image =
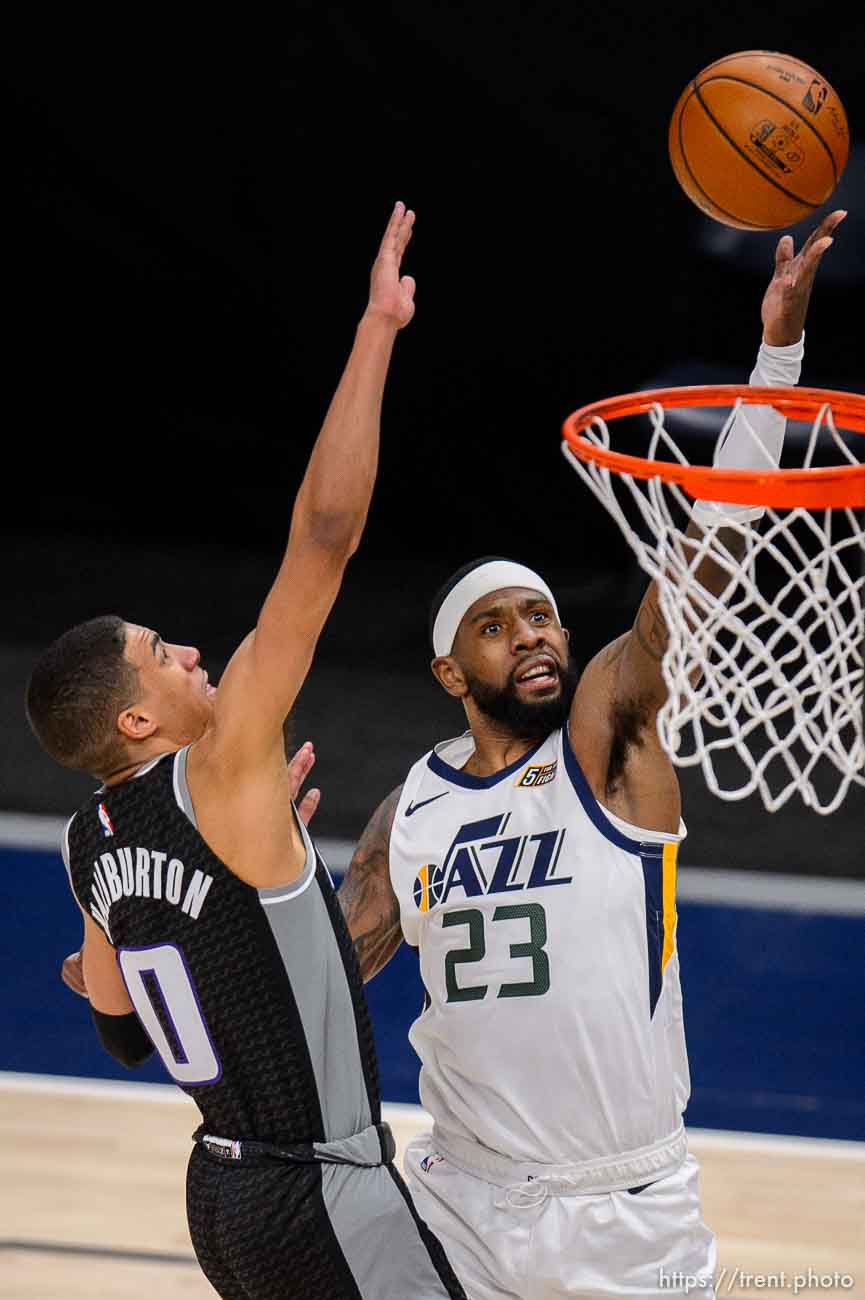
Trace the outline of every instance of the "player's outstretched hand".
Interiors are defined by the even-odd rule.
[[[414,314],[415,281],[412,276],[400,274],[403,255],[411,237],[415,214],[401,202],[397,201],[382,240],[371,274],[368,314],[386,318],[400,330],[410,322]]]
[[[61,978],[66,986],[79,995],[88,998],[83,972],[83,954],[80,950],[67,956],[63,962],[61,970]]]
[[[296,802],[301,788],[316,761],[312,742],[306,741],[296,752],[288,763],[289,786],[292,800]],[[320,789],[312,788],[304,796],[298,806],[298,814],[304,824],[308,826],[319,805],[321,794]]]
[[[765,343],[774,346],[789,346],[798,342],[803,331],[812,289],[819,264],[824,254],[833,242],[834,232],[847,215],[845,210],[836,210],[827,216],[807,239],[799,253],[795,255],[793,238],[789,235],[782,236],[776,248],[774,273],[765,294],[762,305],[763,338]]]

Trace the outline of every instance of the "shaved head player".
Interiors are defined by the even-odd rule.
[[[64,851],[72,887],[85,919],[84,975],[98,1033],[108,1050],[127,1065],[137,1064],[155,1047],[170,1075],[193,1098],[203,1113],[188,1171],[187,1206],[192,1241],[203,1270],[223,1300],[368,1300],[464,1297],[439,1244],[419,1218],[393,1164],[394,1141],[381,1116],[372,1035],[358,967],[328,874],[294,808],[282,727],[311,665],[314,649],[363,530],[376,474],[382,395],[396,333],[413,318],[414,281],[399,274],[414,215],[397,203],[373,268],[368,305],[296,498],[284,559],[253,630],[237,648],[215,690],[194,648],[166,642],[156,629],[108,616],[71,629],[48,649],[34,668],[26,696],[30,723],[49,755],[96,775],[103,784],[69,822]]]
[[[419,1210],[440,1239],[472,1300],[713,1295],[714,1240],[701,1218],[696,1163],[688,1153],[682,1115],[690,1093],[675,935],[675,860],[683,831],[678,781],[656,733],[656,715],[666,692],[661,666],[667,634],[655,584],[649,587],[632,628],[595,656],[578,680],[553,593],[541,575],[506,558],[488,557],[465,566],[439,592],[431,608],[432,670],[440,686],[463,706],[470,730],[424,755],[375,814],[359,844],[339,896],[367,979],[382,967],[403,937],[418,949],[426,1002],[409,1035],[421,1061],[420,1094],[435,1129],[408,1149],[405,1166]],[[802,358],[805,315],[817,266],[844,214],[836,211],[816,230],[797,257],[790,236],[782,238],[762,308],[763,338],[753,383],[796,384]],[[688,533],[697,539],[711,526],[741,555],[743,536],[728,525],[753,522],[760,510],[698,501]],[[746,416],[766,458],[778,464],[785,420],[762,406]],[[755,442],[740,420],[718,452],[724,465],[747,465]],[[696,572],[703,585],[720,595],[729,578],[706,557]]]

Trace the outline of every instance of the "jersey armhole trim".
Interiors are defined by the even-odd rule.
[[[388,881],[398,904],[401,941],[417,953],[419,941],[416,928],[414,938],[410,938],[406,927],[407,923],[415,926],[419,924],[411,910],[404,908],[394,864],[394,837],[398,832],[398,826],[401,826],[401,834],[405,829],[402,814],[403,809],[411,804],[433,751],[428,755],[421,757],[409,772],[403,784],[387,840],[387,863]]]
[[[197,821],[187,779],[187,759],[190,746],[186,746],[177,751],[174,758],[173,767],[173,788],[176,801],[179,807],[197,831],[198,829]]]
[[[316,851],[293,802],[292,809],[305,851],[305,861],[300,875],[289,884],[261,888],[249,886],[255,890],[262,905],[269,906],[298,896],[308,888],[314,878],[317,859]],[[197,831],[199,830],[187,778],[187,760],[191,745],[178,750],[174,757],[172,783],[177,805]],[[231,868],[225,864],[230,873]]]
[[[72,823],[77,815],[77,811],[69,819],[64,829],[61,844],[61,854],[64,864],[69,882],[70,888],[76,898],[71,872],[70,858],[69,835]]]
[[[259,901],[264,906],[270,906],[296,898],[305,892],[316,878],[317,854],[307,829],[297,812],[296,807],[292,801],[292,808],[297,826],[300,832],[306,855],[304,865],[300,874],[294,881],[286,884],[256,889]]]
[[[647,852],[647,845],[638,840],[627,837],[612,824],[605,814],[590,788],[577,759],[570,741],[569,729],[567,721],[561,729],[561,742],[565,767],[574,789],[585,812],[598,831],[614,844],[628,852],[642,856]]]

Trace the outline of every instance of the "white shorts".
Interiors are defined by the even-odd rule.
[[[505,1189],[459,1169],[437,1151],[428,1133],[412,1142],[405,1154],[404,1170],[418,1211],[440,1240],[470,1300],[542,1300],[663,1297],[690,1295],[695,1300],[716,1300],[713,1284],[716,1261],[714,1236],[701,1219],[697,1161],[689,1154],[677,1171],[636,1193],[547,1194],[542,1185]]]

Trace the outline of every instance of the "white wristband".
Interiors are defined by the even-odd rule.
[[[723,439],[718,442],[713,460],[714,468],[760,470],[779,466],[786,427],[786,418],[771,406],[743,404]],[[761,343],[756,364],[749,381],[752,386],[794,386],[799,378],[804,352],[804,332],[799,341],[793,345],[778,347]],[[691,516],[701,525],[753,522],[762,517],[764,508],[719,502],[695,501]]]
[[[800,376],[802,362],[804,355],[804,342],[805,336],[804,331],[798,343],[787,346],[773,346],[761,342],[756,364],[749,381],[752,385],[766,385],[770,386],[785,385],[797,385]]]

